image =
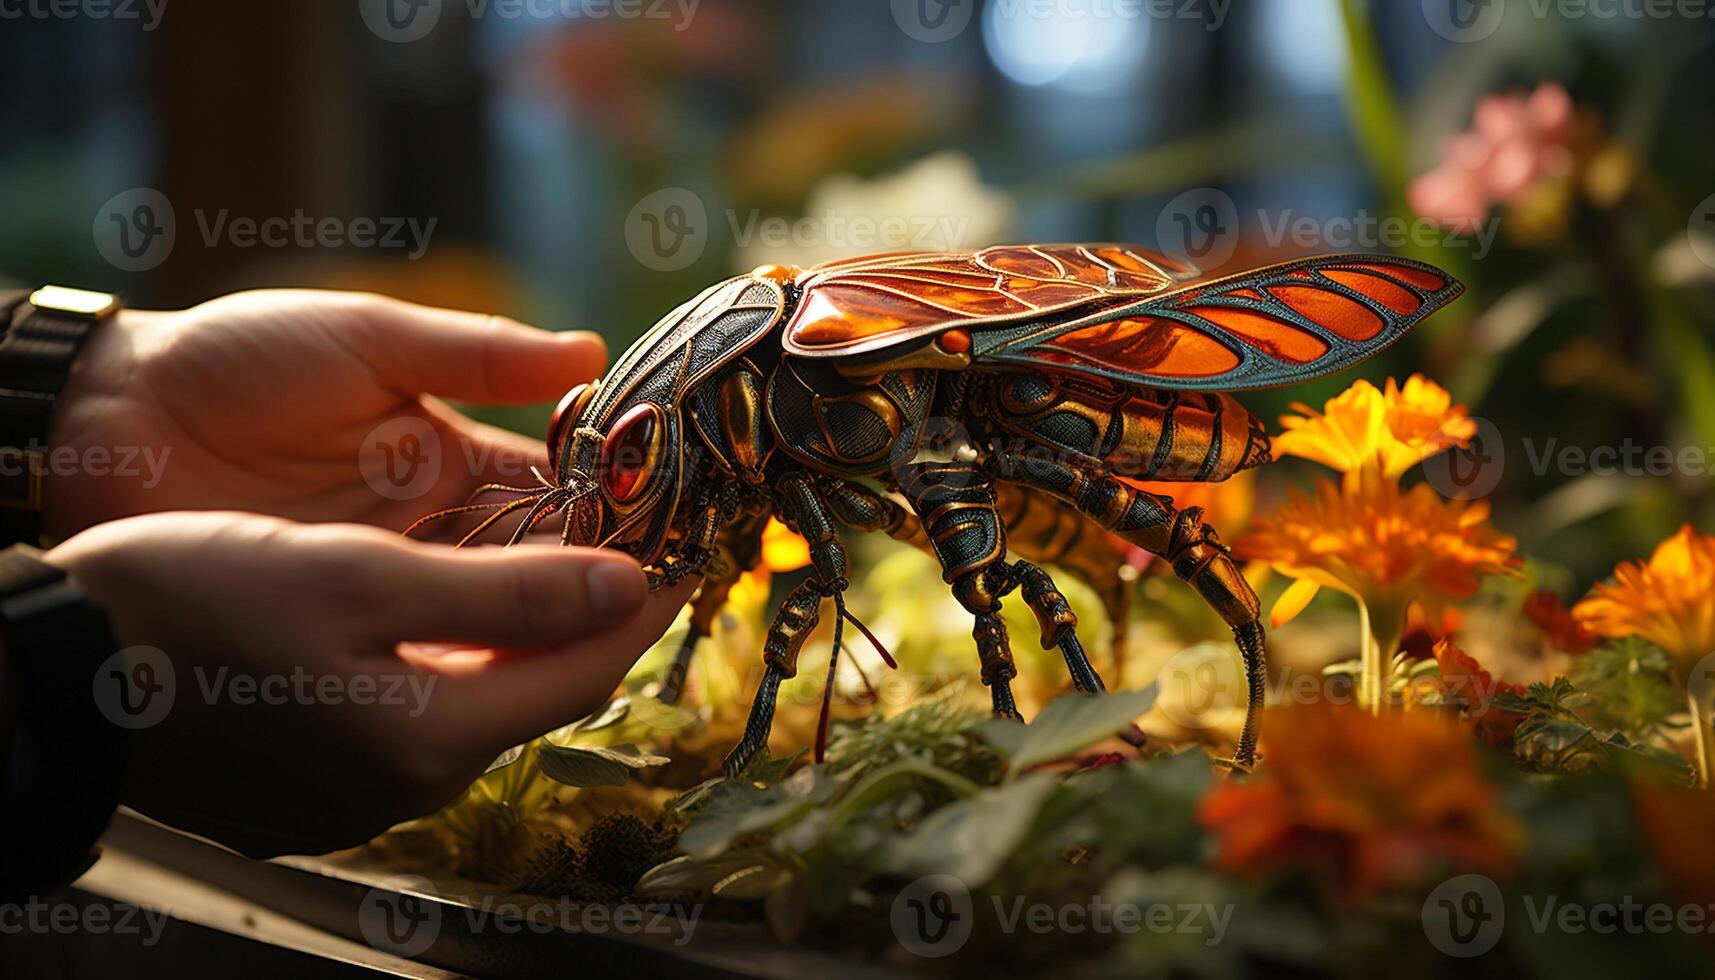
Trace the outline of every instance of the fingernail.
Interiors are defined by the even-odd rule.
[[[634,566],[622,562],[602,560],[594,563],[587,573],[586,585],[591,607],[609,615],[627,615],[642,605],[648,590],[642,572]]]

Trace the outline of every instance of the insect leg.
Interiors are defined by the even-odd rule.
[[[1042,489],[1067,502],[1114,533],[1167,560],[1177,575],[1197,592],[1231,627],[1244,660],[1247,686],[1247,712],[1234,760],[1243,767],[1254,764],[1257,714],[1265,696],[1265,644],[1260,618],[1260,602],[1212,528],[1202,521],[1202,508],[1177,509],[1169,499],[1142,491],[1100,471],[1082,469],[1070,461],[998,450],[990,456],[989,466],[1000,479]]]
[[[833,516],[842,524],[861,531],[884,533],[897,540],[930,551],[929,542],[916,515],[901,505],[861,484],[845,480],[829,479],[819,486]]]
[[[773,619],[764,642],[765,671],[751,710],[742,739],[723,762],[723,772],[729,776],[738,775],[755,755],[766,747],[774,715],[779,686],[782,681],[796,675],[798,655],[804,643],[819,621],[819,607],[825,596],[819,582],[812,580],[801,584],[788,595]]]
[[[1009,552],[1035,563],[1053,565],[1088,585],[1101,600],[1112,627],[1111,659],[1114,676],[1123,676],[1133,582],[1121,573],[1125,563],[1116,539],[1090,519],[1043,492],[1009,483],[996,485],[997,505],[1004,523]]]
[[[742,516],[738,522],[722,530],[715,547],[716,560],[708,563],[703,583],[692,603],[687,632],[660,689],[659,698],[664,704],[676,704],[682,696],[690,664],[697,644],[710,634],[714,620],[725,605],[732,589],[742,575],[754,569],[760,563],[762,533],[768,517],[765,513]]]
[[[818,622],[821,601],[844,591],[849,582],[849,561],[835,531],[834,520],[807,473],[792,470],[780,478],[775,493],[782,518],[808,542],[815,575],[790,593],[772,622],[764,644],[765,673],[742,739],[722,765],[728,776],[738,774],[755,754],[766,746],[780,682],[796,675],[798,653]]]
[[[1077,618],[1066,599],[1047,572],[1027,561],[1019,560],[1012,564],[1011,573],[1021,586],[1021,594],[1036,616],[1041,627],[1041,642],[1044,649],[1058,646],[1061,650],[1077,690],[1087,693],[1097,693],[1106,689],[1091,664],[1076,634]]]
[[[900,488],[916,512],[956,599],[976,618],[973,633],[980,657],[982,682],[990,688],[995,716],[1020,718],[1010,688],[1010,681],[1018,673],[1011,654],[1006,628],[999,615],[1000,598],[1016,585],[1005,562],[1005,533],[996,509],[992,479],[971,464],[959,462],[933,462],[902,466],[899,475]]]

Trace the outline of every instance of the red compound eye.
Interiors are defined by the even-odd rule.
[[[563,447],[594,392],[594,386],[588,382],[572,388],[561,400],[552,414],[546,434],[546,442],[549,454],[550,468],[557,472]]]
[[[659,407],[644,402],[627,411],[607,435],[604,446],[602,480],[604,489],[615,502],[624,503],[636,499],[647,486],[656,468],[664,428]]]

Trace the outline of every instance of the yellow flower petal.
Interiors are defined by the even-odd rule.
[[[1310,578],[1298,578],[1281,595],[1273,606],[1270,622],[1272,627],[1279,627],[1295,618],[1314,598],[1320,590],[1321,586]]]

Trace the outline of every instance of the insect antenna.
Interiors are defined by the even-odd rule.
[[[842,601],[838,605],[839,615],[848,620],[861,632],[878,653],[889,668],[897,670],[898,665],[888,650],[862,622],[846,610]]]
[[[534,502],[534,506],[527,513],[516,529],[508,542],[508,546],[518,545],[534,526],[542,519],[568,503],[570,499],[570,491],[560,488],[555,488],[542,492]]]
[[[523,491],[526,497],[511,500],[486,503],[469,503],[443,509],[424,516],[415,521],[402,532],[405,536],[409,536],[426,525],[452,517],[486,511],[498,510],[504,513],[511,507],[522,501],[533,501],[546,494],[546,490]]]

